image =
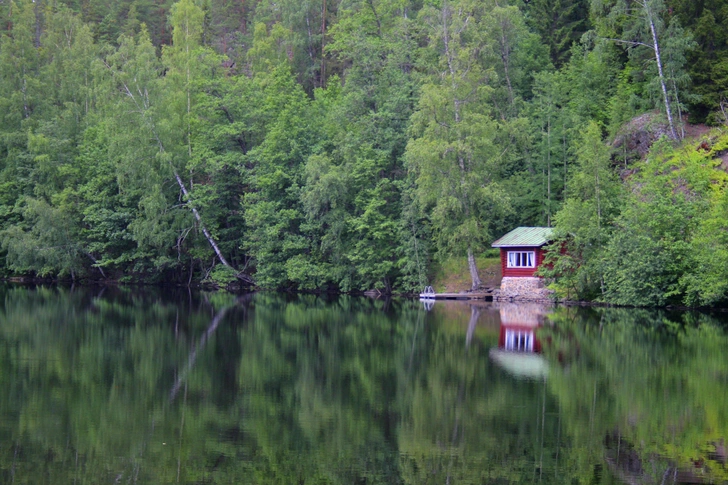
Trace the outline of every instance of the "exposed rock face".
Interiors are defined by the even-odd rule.
[[[494,301],[520,301],[543,302],[551,302],[552,291],[545,288],[544,282],[542,278],[534,277],[504,277],[501,282],[500,290],[494,293]]]
[[[658,140],[661,136],[668,134],[668,126],[660,113],[646,113],[633,119],[629,122],[621,127],[612,144],[613,145],[615,158],[629,161],[641,159],[645,157],[653,143]]]

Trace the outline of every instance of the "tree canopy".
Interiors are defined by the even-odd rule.
[[[726,152],[723,127],[728,121],[724,62],[728,49],[721,21],[728,10],[726,1],[687,2],[678,0],[395,1],[243,2],[184,0],[177,2],[58,2],[16,0],[0,3],[0,274],[92,280],[259,285],[264,288],[411,291],[429,283],[435,263],[454,257],[468,259],[473,289],[481,284],[476,260],[494,239],[516,226],[554,225],[573,248],[558,264],[557,283],[567,294],[625,304],[719,304],[727,301],[722,268],[725,187],[719,162]],[[693,133],[687,123],[705,122],[719,130],[701,140],[683,141]],[[674,208],[680,208],[663,228],[648,228],[643,219]],[[658,167],[662,162],[679,168],[675,173]],[[662,134],[670,139],[647,150]],[[651,269],[627,270],[638,262]]]

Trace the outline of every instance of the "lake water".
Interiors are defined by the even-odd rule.
[[[401,299],[386,301],[344,296],[327,298],[263,293],[236,298],[230,295],[146,290],[0,287],[0,484],[501,484],[722,483],[728,480],[725,439],[728,435],[728,334],[725,315],[622,309],[547,308],[534,305],[502,305],[437,302],[428,310],[420,302]]]

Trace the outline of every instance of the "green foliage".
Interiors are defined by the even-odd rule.
[[[589,23],[587,12],[589,3],[585,0],[531,0],[525,5],[526,20],[533,31],[538,33],[548,47],[553,65],[560,68],[569,57],[572,45],[578,42],[582,34],[588,29]]]
[[[227,267],[223,265],[216,265],[212,270],[209,275],[209,281],[213,283],[216,287],[224,288],[237,280],[237,274],[235,270],[231,268]],[[203,281],[204,284],[207,281]]]
[[[700,153],[689,151],[661,153],[661,146],[655,145],[650,158],[636,179],[626,208],[615,223],[615,231],[604,256],[604,275],[605,299],[610,302],[643,306],[663,305],[671,301],[681,302],[682,292],[678,283],[681,275],[692,272],[694,268],[691,239],[702,216],[709,208],[709,196],[717,176]]]
[[[688,53],[688,71],[692,81],[692,89],[696,96],[688,101],[690,115],[693,122],[707,121],[711,124],[718,125],[725,123],[726,119],[720,108],[725,105],[726,98],[725,93],[728,86],[728,36],[723,26],[728,16],[728,4],[723,0],[711,0],[696,2],[685,0],[670,0],[669,3],[672,13],[692,35],[698,46]]]
[[[675,126],[683,121],[684,101],[691,96],[682,91],[689,85],[689,75],[685,72],[686,54],[695,47],[692,37],[680,25],[676,17],[668,22],[667,17],[668,8],[665,0],[639,0],[635,2],[629,2],[622,0],[592,0],[592,14],[596,21],[598,33],[608,42],[612,42],[622,47],[627,51],[630,66],[636,71],[641,72],[642,78],[635,81],[644,86],[643,99],[652,101],[654,107],[660,109],[667,117],[671,138],[681,138],[685,135]]]
[[[596,123],[592,122],[581,134],[581,140],[573,147],[577,157],[577,165],[568,183],[568,197],[562,209],[555,217],[557,238],[548,254],[547,262],[552,268],[544,267],[542,274],[557,277],[557,290],[561,293],[566,293],[565,297],[593,298],[604,291],[603,270],[601,266],[605,259],[604,250],[613,232],[612,225],[621,208],[622,187],[611,167],[608,147],[602,142],[601,131]]]
[[[268,288],[287,287],[292,283],[285,265],[295,257],[308,251],[309,243],[300,231],[303,217],[299,193],[303,183],[301,170],[306,156],[309,152],[314,132],[305,120],[309,111],[309,102],[300,86],[296,85],[289,70],[284,64],[269,74],[260,74],[256,79],[262,103],[258,115],[265,120],[266,135],[259,145],[251,149],[246,158],[252,166],[250,170],[243,169],[250,181],[251,190],[242,197],[246,227],[243,237],[242,248],[256,259],[258,284]]]
[[[220,264],[267,288],[405,291],[423,287],[434,260],[468,256],[473,284],[477,285],[477,262],[494,238],[517,226],[556,225],[570,251],[554,262],[564,294],[618,301],[716,303],[723,301],[722,252],[705,249],[724,245],[709,232],[722,228],[722,191],[702,197],[706,206],[680,202],[680,235],[667,226],[646,231],[642,213],[660,220],[671,199],[657,190],[641,195],[645,210],[630,212],[624,186],[635,192],[627,176],[640,171],[639,163],[624,156],[621,183],[602,139],[657,105],[672,105],[678,133],[686,117],[724,122],[725,62],[724,1],[570,0],[417,2],[368,0],[310,2],[253,0],[244,2],[116,0],[103,5],[96,0],[49,3],[17,0],[0,3],[0,192],[1,272],[18,274],[193,283],[208,277]],[[654,295],[633,279],[648,272],[623,268],[647,247],[659,254]],[[658,73],[652,27],[660,45],[663,74]],[[625,298],[617,289],[627,279],[636,285]],[[687,270],[699,264],[709,273],[701,278]]]
[[[554,247],[566,247],[565,253],[553,251],[550,257],[553,267],[543,273],[557,278],[556,288],[568,295],[571,290],[582,298],[589,295],[617,305],[658,306],[669,304],[713,304],[723,301],[726,295],[722,281],[725,243],[723,235],[726,175],[716,169],[710,155],[688,146],[676,149],[664,138],[653,146],[648,158],[628,183],[629,190],[621,206],[603,206],[603,217],[599,217],[598,200],[618,200],[613,196],[607,196],[600,191],[615,184],[604,177],[599,192],[593,191],[590,200],[569,199],[557,217],[557,229],[561,236]],[[574,179],[574,188],[587,195],[591,186],[597,189],[595,164],[584,164],[586,170]],[[586,160],[598,160],[591,153]]]
[[[437,68],[422,87],[418,107],[412,118],[412,137],[407,147],[406,158],[409,169],[415,179],[417,197],[431,218],[437,252],[441,258],[456,254],[464,256],[482,251],[511,212],[511,202],[501,182],[510,159],[502,156],[509,151],[504,144],[525,142],[522,119],[518,117],[518,108],[525,93],[520,89],[526,82],[515,54],[517,47],[527,42],[528,36],[518,9],[464,2],[460,4],[443,3],[439,11],[430,5],[419,14],[429,29],[431,56],[437,59]],[[502,73],[504,82],[492,85],[487,81],[497,72]],[[489,42],[489,34],[497,37],[496,42]],[[499,110],[501,123],[494,117]],[[473,274],[473,287],[478,283]],[[483,61],[478,58],[482,51]]]
[[[83,259],[83,249],[78,242],[78,221],[69,210],[58,209],[41,200],[27,198],[23,204],[22,215],[29,225],[29,229],[24,231],[20,226],[13,226],[2,233],[2,245],[7,254],[7,263],[10,269],[19,272],[34,272],[41,276],[72,276],[75,280],[75,272],[84,268]]]
[[[726,272],[728,268],[728,222],[726,218],[728,207],[728,189],[723,180],[723,185],[710,194],[706,194],[706,204],[710,206],[698,217],[697,227],[690,242],[690,250],[692,255],[691,266],[682,276],[680,282],[685,292],[685,303],[692,305],[709,305],[724,304],[728,298],[728,280]]]

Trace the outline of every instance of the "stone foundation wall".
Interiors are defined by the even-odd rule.
[[[542,278],[534,277],[503,277],[502,280],[500,290],[496,290],[494,294],[494,301],[521,301],[544,302],[552,302],[551,297],[552,291],[545,288],[544,282]]]

